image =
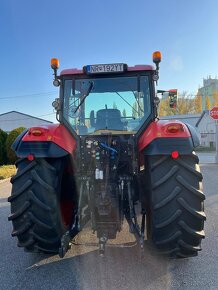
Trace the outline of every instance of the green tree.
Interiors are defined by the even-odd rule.
[[[132,117],[135,119],[139,118],[138,117],[138,113],[137,102],[134,102],[132,108]]]
[[[197,94],[194,99],[194,104],[196,113],[202,113],[202,109],[203,111],[202,106],[202,96],[199,94]]]
[[[0,165],[2,165],[7,164],[7,160],[6,145],[7,133],[0,129]]]
[[[144,113],[143,106],[143,100],[141,99],[139,99],[137,103],[138,113],[140,118],[143,117]]]
[[[116,102],[113,102],[113,109],[117,109],[117,107]]]
[[[170,108],[169,104],[169,100],[168,98],[164,99],[161,100],[159,107],[159,115],[162,116],[176,115],[183,114],[193,114],[197,113],[196,108],[195,99],[191,97],[185,92],[184,93],[178,96],[177,108]]]
[[[15,140],[26,128],[22,127],[18,127],[20,128],[17,128],[11,131],[8,136],[6,142],[6,146],[7,156],[9,164],[14,164],[17,159],[17,157],[15,153],[11,148],[11,146]]]
[[[206,96],[206,110],[210,110],[211,107],[210,100],[209,96]]]
[[[126,111],[127,110],[123,109],[122,114],[123,118],[124,117],[128,116],[126,115]]]
[[[214,92],[212,95],[213,101],[212,108],[214,106],[218,106],[218,92]]]

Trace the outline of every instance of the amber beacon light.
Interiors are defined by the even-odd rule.
[[[52,58],[51,61],[51,68],[54,69],[58,69],[59,67],[59,60],[56,58]]]
[[[161,52],[160,51],[157,51],[153,52],[153,61],[154,63],[158,63],[161,62],[161,57],[162,59]]]
[[[156,66],[156,70],[154,75],[153,76],[153,80],[156,81],[156,85],[159,78],[159,65],[161,61],[161,52],[159,51],[155,51],[154,53],[153,51],[152,59],[153,57],[153,62],[154,62]]]
[[[57,87],[60,85],[60,80],[57,75],[57,71],[59,67],[59,60],[56,58],[52,58],[51,61],[51,68],[52,68],[54,72],[53,76],[54,74],[54,78],[53,85]]]

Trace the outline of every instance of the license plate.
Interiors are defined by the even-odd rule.
[[[87,65],[86,68],[86,72],[89,74],[94,74],[109,73],[113,73],[124,72],[124,64],[120,63],[115,63],[117,64],[110,64],[92,65]]]

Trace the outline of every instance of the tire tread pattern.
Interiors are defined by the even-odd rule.
[[[25,250],[35,252],[41,251],[49,253],[57,253],[59,248],[62,235],[67,229],[63,222],[60,211],[61,210],[57,208],[59,200],[57,191],[62,169],[63,160],[59,159],[50,161],[41,158],[30,161],[24,158],[22,158],[15,163],[18,169],[17,174],[11,178],[12,188],[12,195],[7,199],[11,204],[11,215],[7,218],[12,221],[13,227],[12,236],[18,238],[18,246],[24,248]]]
[[[202,174],[200,172],[198,164],[199,160],[193,151],[193,155],[181,156],[175,160],[170,156],[154,156],[146,157],[150,171],[150,186],[148,204],[149,205],[148,212],[147,225],[148,237],[162,254],[175,258],[184,258],[196,256],[201,249],[201,240],[206,236],[203,229],[206,218],[203,204],[205,196],[201,189]]]

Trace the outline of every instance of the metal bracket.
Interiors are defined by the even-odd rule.
[[[71,239],[70,232],[68,231],[62,236],[61,241],[61,247],[59,249],[59,257],[62,258],[64,257],[67,252],[71,247],[70,243]]]
[[[107,237],[105,236],[104,236],[100,238],[99,241],[99,250],[100,256],[102,256],[103,258],[105,251],[105,246],[107,241]]]

